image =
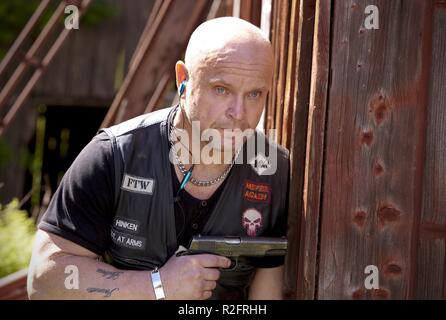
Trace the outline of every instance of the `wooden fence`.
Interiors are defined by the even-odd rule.
[[[289,235],[292,248],[287,263],[286,293],[289,298],[322,299],[374,299],[445,298],[446,176],[446,1],[404,0],[380,1],[365,0],[327,1],[274,1],[272,39],[276,54],[276,85],[268,105],[266,123],[268,128],[284,128],[278,140],[292,150],[292,194],[290,204]],[[366,289],[366,266],[376,266],[379,273],[379,288]],[[365,21],[368,16],[366,7],[375,5],[379,15],[379,29],[367,29]]]
[[[265,115],[265,129],[279,128],[277,141],[291,150],[291,180],[288,237],[290,249],[286,262],[285,293],[288,299],[446,299],[446,9],[446,8],[446,0],[272,0],[271,37],[276,57],[274,87],[269,97]],[[379,286],[369,290],[365,285],[367,266],[376,266],[379,273]],[[379,29],[368,29],[364,21],[371,13],[365,9],[372,4],[378,11]],[[259,1],[251,1],[248,9],[242,11],[256,12]]]

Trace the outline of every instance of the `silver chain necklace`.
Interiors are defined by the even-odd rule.
[[[213,185],[226,178],[226,177],[232,168],[239,153],[241,148],[239,148],[236,153],[231,163],[220,176],[214,179],[207,181],[198,180],[193,177],[191,177],[189,181],[196,186],[205,187]],[[175,117],[176,111],[175,112],[172,119],[172,120],[170,124],[170,128],[169,141],[173,150],[174,155],[177,162],[177,165],[179,169],[183,175],[184,176],[188,171],[180,160],[177,154],[177,151],[174,146],[173,140],[171,136],[174,132],[173,119]]]

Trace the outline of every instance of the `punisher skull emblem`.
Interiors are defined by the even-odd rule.
[[[257,210],[253,208],[249,208],[243,213],[242,218],[242,226],[246,229],[248,236],[256,236],[257,230],[261,228],[263,224],[263,218],[260,212]]]

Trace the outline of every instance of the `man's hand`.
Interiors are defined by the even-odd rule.
[[[150,278],[150,271],[119,270],[112,266],[98,260],[96,254],[70,241],[53,234],[38,230],[33,250],[33,256],[29,267],[28,286],[28,292],[31,299],[145,299],[154,300],[155,296]],[[167,299],[206,299],[210,297],[220,275],[218,268],[224,268],[229,266],[230,260],[225,257],[208,254],[201,254],[188,256],[171,257],[164,266],[159,270]],[[65,283],[67,276],[65,269],[69,265],[79,268],[79,288],[73,289],[67,289]]]
[[[216,268],[226,268],[230,266],[231,262],[228,258],[216,255],[208,254],[197,254],[199,255],[179,256],[173,255],[160,270],[161,279],[163,283],[166,299],[173,300],[181,299],[184,300],[200,299],[202,300],[210,298],[212,294],[212,290],[216,288],[216,282],[220,276],[220,271]]]

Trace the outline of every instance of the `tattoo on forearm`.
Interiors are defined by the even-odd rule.
[[[101,276],[104,277],[107,279],[115,280],[124,272],[116,271],[117,272],[112,271],[108,271],[101,269],[97,269],[97,272],[103,275]]]
[[[115,291],[119,291],[119,288],[108,289],[98,288],[87,288],[87,292],[92,293],[103,293],[105,298],[110,297],[113,292]]]

